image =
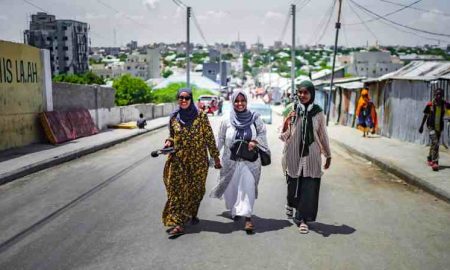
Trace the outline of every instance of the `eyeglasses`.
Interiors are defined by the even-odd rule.
[[[181,101],[182,100],[188,101],[192,99],[191,98],[190,96],[179,96],[178,99],[179,100]]]

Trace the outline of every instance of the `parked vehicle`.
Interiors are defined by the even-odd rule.
[[[214,114],[218,109],[218,97],[210,95],[203,95],[198,98],[198,100],[197,107],[202,110],[204,111],[208,114]]]

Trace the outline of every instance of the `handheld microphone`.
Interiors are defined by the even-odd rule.
[[[175,152],[173,147],[169,147],[167,148],[159,149],[151,152],[151,156],[153,157],[157,157],[162,154],[166,155],[167,154],[173,153]]]

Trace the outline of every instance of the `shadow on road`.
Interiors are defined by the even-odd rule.
[[[235,231],[243,231],[244,227],[244,218],[240,218],[235,221],[222,222],[218,221],[208,220],[202,219],[198,225],[193,226],[189,226],[186,231],[189,234],[193,233],[208,232],[214,232],[222,234],[227,234],[231,233]],[[253,221],[255,225],[255,233],[261,233],[280,230],[293,225],[292,223],[287,220],[283,220],[267,218],[264,218],[256,216],[252,216]],[[226,218],[232,220],[227,211],[217,216],[221,216]]]
[[[328,237],[333,234],[342,234],[346,235],[354,233],[357,230],[354,228],[344,224],[339,226],[335,225],[326,224],[318,222],[314,222],[309,224],[309,229],[325,237]]]

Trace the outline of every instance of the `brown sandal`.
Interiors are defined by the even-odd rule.
[[[247,221],[245,222],[245,226],[244,230],[248,233],[246,234],[252,234],[254,231],[254,226],[252,222],[253,221]]]
[[[178,225],[176,226],[169,231],[169,233],[168,233],[170,238],[174,238],[182,235],[185,234],[184,229],[182,226]]]

